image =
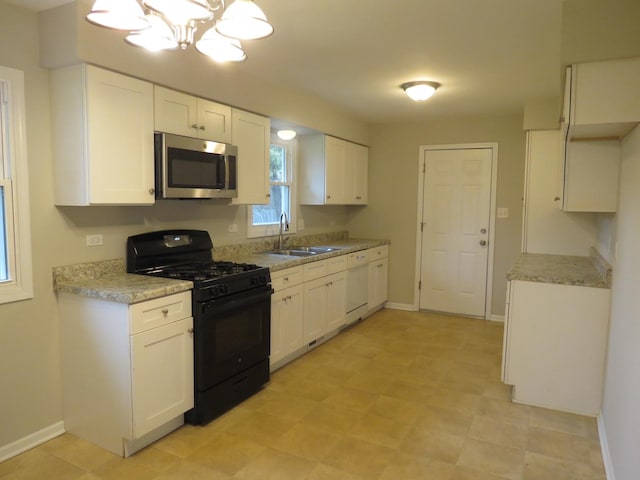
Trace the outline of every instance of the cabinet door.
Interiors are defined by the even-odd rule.
[[[369,263],[368,302],[368,308],[371,309],[382,305],[387,299],[388,258],[384,258]]]
[[[342,140],[327,136],[325,139],[325,178],[326,186],[325,188],[326,194],[325,204],[343,204],[348,203],[346,192],[346,143]]]
[[[153,129],[153,87],[150,83],[97,68],[87,66],[87,148],[89,204],[154,204]]]
[[[231,107],[200,98],[197,101],[197,113],[198,137],[209,140],[225,143],[232,143],[231,116]]]
[[[282,331],[283,333],[282,337],[285,356],[294,352],[304,345],[303,332],[303,289],[302,285],[298,285],[282,292],[286,292],[286,303],[282,318],[283,327]]]
[[[349,188],[347,196],[348,198],[348,203],[358,205],[366,205],[368,202],[368,147],[347,142],[347,169],[346,176]]]
[[[282,290],[274,293],[271,298],[271,322],[270,333],[271,337],[270,344],[270,365],[273,365],[285,357],[284,348],[283,334],[284,324],[283,317],[285,313],[286,305],[286,290]]]
[[[138,438],[192,408],[194,404],[193,333],[193,318],[190,317],[131,336],[133,392],[133,426],[134,438]]]
[[[268,204],[270,199],[269,185],[270,137],[270,120],[264,117],[239,110],[232,109],[232,143],[238,147],[238,197],[232,200],[232,204]]]
[[[307,344],[323,336],[326,332],[326,313],[327,307],[326,278],[321,278],[304,283],[303,340]]]
[[[565,168],[565,177],[563,201],[563,210],[573,212],[615,212],[617,208],[620,155],[620,142],[616,140],[578,140],[568,142],[566,147]]]
[[[197,101],[196,97],[180,92],[162,87],[154,86],[154,101],[155,111],[154,116],[155,130],[161,132],[169,133],[186,136],[197,136],[198,132],[197,115]]]
[[[346,277],[346,271],[342,271],[325,277],[327,288],[326,303],[327,307],[326,312],[326,331],[331,332],[343,326],[346,321],[346,296],[347,292]]]

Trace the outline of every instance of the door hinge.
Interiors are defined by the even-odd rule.
[[[424,162],[423,165],[423,174],[427,173],[426,172],[426,162]]]
[[[421,233],[423,233],[424,229],[424,222],[421,222]]]
[[[421,279],[418,284],[418,289],[421,290],[421,283],[422,285]]]

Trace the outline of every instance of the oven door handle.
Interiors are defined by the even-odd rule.
[[[202,313],[208,313],[214,310],[219,314],[241,307],[251,305],[270,298],[274,291],[272,288],[268,287],[264,290],[260,290],[258,293],[250,292],[252,294],[248,296],[248,292],[242,292],[229,297],[225,297],[204,303],[202,306]]]

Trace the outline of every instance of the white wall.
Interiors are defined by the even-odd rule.
[[[640,282],[640,251],[638,239],[640,235],[640,126],[623,139],[619,203],[617,217],[617,250],[613,271],[611,316],[602,420],[612,463],[615,480],[637,480],[640,476],[640,354],[640,298],[638,294]]]

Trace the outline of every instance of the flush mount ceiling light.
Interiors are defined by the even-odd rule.
[[[400,86],[411,99],[415,101],[422,101],[426,100],[432,96],[435,92],[441,85],[440,83],[429,81],[413,81],[404,83]]]
[[[252,0],[236,0],[227,7],[224,0],[96,0],[91,11],[85,18],[91,23],[112,29],[128,31],[127,42],[132,45],[154,51],[176,49],[185,49],[193,43],[198,51],[218,62],[243,62],[246,57],[239,40],[246,40],[263,38],[273,33],[273,28],[268,22],[264,13]],[[195,35],[200,24],[208,23],[212,23],[199,40],[195,41]]]
[[[296,131],[294,130],[289,129],[285,129],[283,130],[279,130],[277,131],[277,135],[280,139],[285,140],[291,140],[295,138],[296,136]]]

